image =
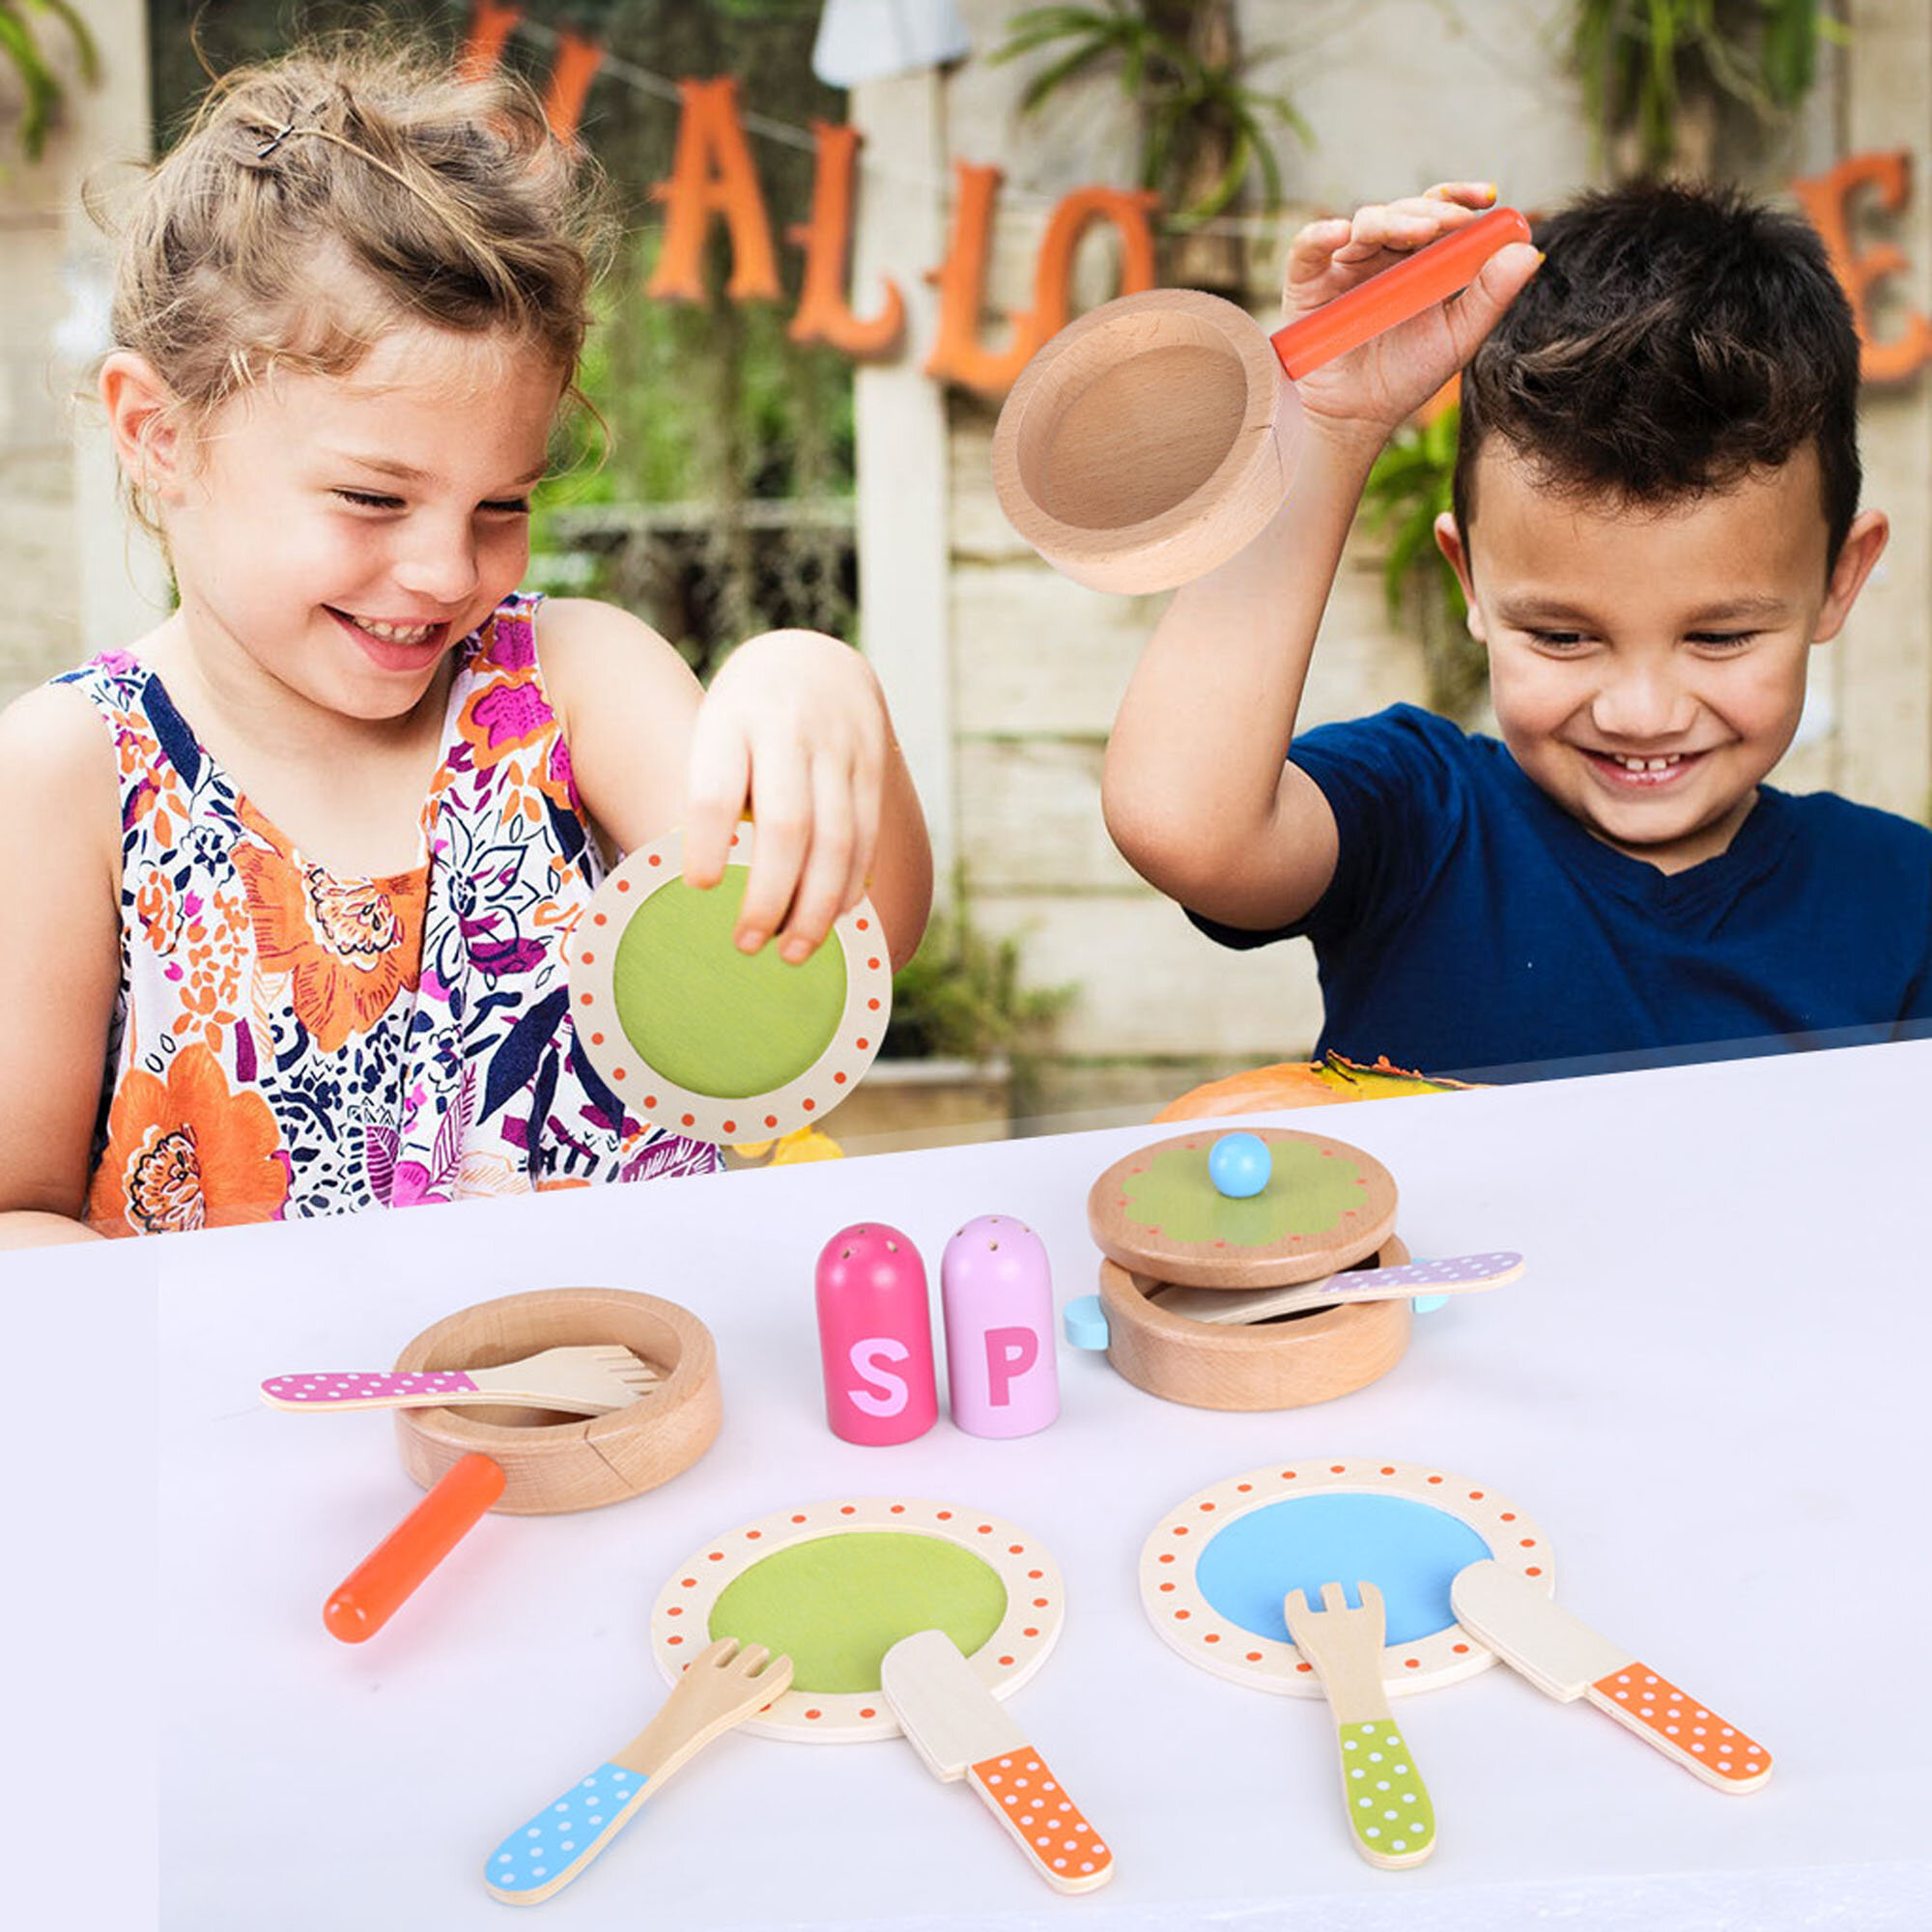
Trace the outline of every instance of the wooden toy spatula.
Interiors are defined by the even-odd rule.
[[[600,1416],[629,1406],[664,1378],[661,1370],[618,1344],[558,1347],[497,1367],[427,1372],[331,1372],[275,1377],[260,1384],[264,1402],[283,1409],[337,1410],[497,1404]]]
[[[711,1644],[690,1662],[652,1721],[618,1752],[586,1775],[500,1843],[486,1862],[485,1881],[493,1896],[512,1904],[534,1904],[552,1895],[583,1871],[648,1800],[705,1745],[772,1703],[789,1688],[793,1665],[787,1656],[769,1657],[762,1645],[740,1649],[736,1638],[725,1637]]]
[[[1563,1702],[1582,1696],[1714,1788],[1738,1795],[1755,1789],[1771,1776],[1772,1758],[1763,1747],[1553,1602],[1537,1584],[1491,1558],[1466,1565],[1452,1581],[1451,1598],[1457,1622],[1548,1694]]]
[[[1494,1252],[1341,1272],[1313,1281],[1246,1290],[1226,1291],[1201,1287],[1170,1286],[1153,1291],[1146,1298],[1168,1312],[1193,1320],[1229,1324],[1249,1324],[1309,1310],[1360,1301],[1395,1299],[1485,1290],[1516,1280],[1524,1271],[1523,1256],[1513,1252]]]
[[[1381,1595],[1374,1583],[1358,1581],[1359,1607],[1350,1608],[1340,1582],[1321,1585],[1322,1609],[1312,1609],[1303,1591],[1295,1589],[1285,1598],[1284,1614],[1293,1642],[1319,1677],[1336,1722],[1345,1804],[1357,1850],[1371,1863],[1387,1868],[1404,1868],[1425,1861],[1435,1849],[1436,1833],[1431,1800],[1406,1743],[1392,1719],[1380,1676],[1386,1620]]]

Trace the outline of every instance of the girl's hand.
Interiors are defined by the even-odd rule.
[[[718,672],[698,711],[692,738],[685,819],[685,874],[698,887],[714,886],[724,874],[731,833],[748,812],[756,822],[753,858],[735,938],[741,950],[753,953],[777,934],[782,959],[800,964],[826,939],[835,919],[864,895],[877,850],[889,738],[885,700],[875,674],[859,652],[824,634],[789,629],[763,634],[740,644]]]
[[[1542,257],[1527,243],[1512,243],[1498,250],[1464,291],[1301,378],[1295,385],[1306,426],[1316,434],[1376,448],[1462,368],[1534,271]],[[1492,184],[1451,183],[1435,185],[1420,196],[1362,208],[1352,217],[1320,220],[1302,228],[1291,244],[1284,280],[1284,320],[1294,321],[1482,213],[1496,200]]]

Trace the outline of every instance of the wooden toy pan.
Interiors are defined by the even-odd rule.
[[[1293,381],[1466,286],[1498,248],[1531,239],[1527,222],[1514,210],[1495,208],[1271,336],[1236,304],[1197,292],[1158,290],[1107,302],[1059,332],[1025,367],[1003,408],[993,443],[993,477],[1002,507],[1014,528],[1061,573],[1098,590],[1138,593],[1168,589],[1201,575],[1242,550],[1272,518],[1292,486],[1300,431]]]
[[[635,850],[599,887],[572,936],[568,956],[572,1010],[582,1051],[629,1113],[638,1120],[715,1143],[773,1139],[822,1120],[853,1088],[875,1057],[890,1014],[892,967],[875,910],[867,899],[836,920],[830,940],[801,965],[787,964],[769,944],[754,955],[741,953],[731,940],[753,847],[749,823],[734,834],[724,878],[703,892],[684,880],[681,832]]]
[[[1063,1628],[1065,1597],[1057,1566],[1036,1540],[998,1518],[942,1501],[868,1497],[818,1502],[774,1513],[705,1544],[677,1568],[658,1596],[649,1623],[654,1655],[669,1679],[713,1640],[730,1635],[793,1659],[792,1689],[743,1728],[761,1735],[804,1742],[855,1742],[897,1736],[901,1730],[881,1690],[880,1662],[895,1642],[923,1629],[945,1630],[993,1696],[1005,1698],[1042,1665]]]
[[[497,1513],[543,1516],[606,1506],[661,1486],[693,1464],[715,1440],[723,1413],[714,1340],[700,1320],[676,1303],[633,1291],[601,1286],[515,1293],[466,1308],[433,1324],[406,1345],[394,1366],[401,1375],[486,1367],[555,1347],[586,1343],[619,1343],[663,1372],[663,1379],[626,1406],[591,1418],[513,1406],[399,1409],[394,1417],[400,1453],[407,1472],[425,1489],[437,1483],[464,1457],[482,1453],[500,1466],[506,1481]]]

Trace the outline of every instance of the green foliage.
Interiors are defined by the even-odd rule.
[[[1482,690],[1487,672],[1485,653],[1466,631],[1467,606],[1458,578],[1436,546],[1434,533],[1436,518],[1450,511],[1461,411],[1452,404],[1426,422],[1411,422],[1397,433],[1375,462],[1363,493],[1361,514],[1365,529],[1388,544],[1383,565],[1383,591],[1390,619],[1402,623],[1413,610],[1419,613],[1431,706],[1448,716],[1459,716]]]
[[[1687,97],[1724,98],[1746,106],[1761,126],[1777,126],[1800,104],[1814,84],[1821,43],[1843,40],[1844,28],[1815,0],[1577,0],[1569,43],[1571,62],[1583,83],[1586,106],[1602,138],[1634,135],[1639,168],[1658,170],[1672,160],[1680,110]]]
[[[32,24],[36,16],[50,18],[64,27],[77,54],[82,77],[91,86],[100,77],[98,47],[86,23],[68,0],[0,0],[0,53],[13,68],[22,89],[24,100],[19,131],[22,148],[29,161],[38,159],[43,151],[65,91],[61,76],[48,59]]]
[[[914,956],[895,976],[893,1011],[881,1050],[889,1058],[955,1058],[978,1062],[1020,1058],[1077,995],[1076,985],[1028,989],[1020,984],[1020,948],[1016,938],[991,939],[973,924],[963,889],[955,894],[956,912],[936,911]]]
[[[1307,125],[1287,96],[1253,90],[1241,77],[1269,55],[1257,53],[1217,65],[1205,60],[1143,0],[1102,0],[1098,6],[1061,4],[1027,9],[1011,17],[1007,41],[989,56],[995,64],[1054,48],[1059,54],[1030,80],[1020,99],[1023,112],[1037,111],[1068,84],[1093,71],[1113,68],[1123,94],[1141,107],[1144,119],[1141,185],[1155,190],[1170,186],[1194,136],[1206,126],[1218,127],[1228,142],[1227,160],[1214,184],[1169,218],[1180,227],[1199,225],[1225,211],[1258,170],[1266,206],[1279,204],[1282,184],[1270,133],[1284,128],[1308,140]]]

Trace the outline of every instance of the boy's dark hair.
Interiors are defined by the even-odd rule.
[[[1652,184],[1586,195],[1535,229],[1546,261],[1463,372],[1460,439],[1453,482],[1453,510],[1466,546],[1472,522],[1475,458],[1487,438],[1500,438],[1552,489],[1656,506],[1723,488],[1758,469],[1781,466],[1808,441],[1818,450],[1830,558],[1834,561],[1858,508],[1861,476],[1856,438],[1860,348],[1851,309],[1816,231],[1799,216],[1757,205],[1732,189]]]

